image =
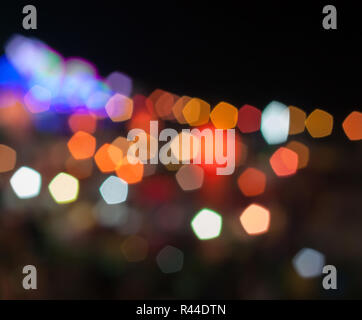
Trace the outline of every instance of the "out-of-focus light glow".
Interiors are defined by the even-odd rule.
[[[179,97],[168,92],[164,92],[164,93],[160,95],[154,105],[154,108],[158,116],[162,119],[169,120],[173,120],[174,116],[172,112],[172,109],[175,103],[178,98]]]
[[[125,156],[122,161],[122,164],[117,167],[116,172],[117,176],[125,181],[129,184],[134,184],[138,183],[142,180],[144,172],[144,167],[143,163],[139,162],[138,162],[134,164],[129,162],[127,156]]]
[[[298,155],[296,152],[284,147],[280,147],[279,149],[274,152],[269,161],[272,168],[276,175],[281,177],[288,176],[292,175],[296,173],[298,168]]]
[[[305,124],[308,131],[310,135],[314,138],[320,138],[328,136],[331,134],[333,127],[333,116],[327,112],[319,109],[316,109],[310,114],[306,120]]]
[[[182,96],[176,101],[172,108],[172,111],[175,118],[180,124],[186,124],[187,122],[183,115],[183,110],[185,106],[191,99],[191,97],[186,96]]]
[[[305,126],[306,114],[303,110],[297,107],[293,106],[289,106],[290,123],[289,124],[289,135],[293,135],[301,133],[305,130]]]
[[[255,204],[251,204],[241,213],[240,220],[241,224],[245,230],[249,235],[257,235],[262,234],[268,231],[270,223],[270,214],[269,210],[259,205]]]
[[[261,131],[264,138],[268,144],[279,144],[284,142],[287,140],[289,131],[289,109],[283,104],[279,102],[273,101],[264,109],[262,113],[261,124]]]
[[[248,168],[239,176],[238,181],[238,185],[242,193],[246,196],[250,197],[259,195],[263,193],[265,189],[266,185],[266,175],[261,171],[257,169],[253,168]]]
[[[104,143],[98,150],[94,156],[94,161],[95,159],[96,164],[101,172],[106,173],[112,172],[116,170],[118,166],[120,166],[122,162],[123,156],[123,154],[121,150],[115,146],[107,143]]]
[[[31,168],[23,166],[16,171],[10,179],[10,184],[13,190],[17,196],[21,199],[26,199],[35,197],[39,195],[41,187],[41,176],[38,172]]]
[[[238,114],[238,120],[237,125],[241,132],[244,133],[249,133],[258,131],[260,129],[261,121],[261,115],[262,115],[261,111],[257,108],[253,106],[246,104],[240,108]]]
[[[35,85],[28,91],[24,97],[24,101],[25,105],[30,112],[34,113],[38,113],[46,111],[49,109],[51,102],[51,92],[47,89],[37,85]]]
[[[92,134],[96,131],[97,121],[96,116],[90,113],[84,112],[79,112],[71,115],[68,120],[68,123],[71,130],[74,133],[78,131],[84,131]]]
[[[181,188],[185,191],[189,191],[198,189],[202,186],[204,178],[204,171],[200,166],[194,165],[183,165],[178,171],[176,175],[176,179]]]
[[[14,169],[16,162],[16,151],[13,149],[5,145],[1,144],[0,145],[0,173],[10,171]]]
[[[209,122],[210,110],[210,104],[198,98],[192,98],[191,100],[187,102],[182,111],[182,113],[185,119],[190,126],[200,126],[208,123]]]
[[[207,240],[216,238],[220,235],[222,227],[222,219],[221,215],[214,211],[209,209],[203,209],[197,213],[194,217],[191,222],[191,226],[194,232],[198,239],[203,240]]]
[[[113,72],[106,78],[106,82],[109,86],[112,91],[119,93],[128,97],[129,97],[132,91],[132,79],[123,73],[116,71],[114,72]]]
[[[80,160],[87,159],[92,157],[95,151],[96,145],[96,139],[90,134],[86,132],[82,131],[78,131],[72,136],[67,145],[70,152],[75,159]]]
[[[123,180],[115,176],[110,176],[103,182],[99,189],[100,192],[105,202],[110,205],[121,203],[125,201],[126,201],[128,193],[128,183]]]
[[[162,272],[167,274],[174,273],[181,271],[183,266],[184,255],[182,251],[172,246],[166,246],[159,252],[156,258],[157,263]]]
[[[309,248],[304,248],[299,251],[293,259],[292,263],[296,271],[301,277],[306,278],[311,278],[319,276],[322,274],[322,270],[325,264],[325,256],[321,253],[316,250]]]
[[[306,145],[300,142],[296,141],[290,141],[285,147],[297,153],[298,157],[298,169],[300,169],[304,168],[308,165],[309,159],[309,153],[310,155],[309,149]]]
[[[210,115],[210,118],[212,122],[216,129],[230,129],[235,127],[237,123],[238,119],[238,109],[236,108],[232,105],[228,103],[224,102],[221,102],[215,106]]]
[[[353,141],[362,140],[362,112],[354,111],[348,115],[344,121],[342,125],[344,131],[349,140]]]
[[[79,183],[78,179],[67,173],[61,172],[52,179],[48,186],[49,191],[52,197],[56,203],[60,204],[64,204],[72,202],[76,200],[78,196],[79,190]]]
[[[124,255],[127,261],[132,262],[138,262],[143,260],[147,257],[148,251],[148,244],[146,240],[141,237],[135,235],[127,238],[123,243],[121,247],[123,255]]]
[[[108,100],[108,101],[105,107],[107,113],[110,119],[114,122],[120,122],[128,120],[131,118],[133,111],[133,103],[132,99],[128,98],[128,97],[118,93],[114,95]]]

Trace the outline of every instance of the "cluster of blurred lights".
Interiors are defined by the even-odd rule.
[[[110,226],[126,223],[126,215],[119,205],[127,200],[129,188],[155,172],[155,168],[141,163],[130,163],[127,155],[133,143],[120,135],[109,143],[96,138],[96,130],[108,117],[114,126],[124,121],[127,128],[140,128],[149,133],[150,120],[158,120],[159,127],[163,127],[165,121],[207,129],[204,125],[211,125],[211,129],[228,129],[237,128],[243,135],[260,131],[267,144],[272,146],[286,143],[274,150],[269,159],[270,166],[277,177],[293,176],[300,169],[307,167],[310,159],[310,150],[307,145],[297,140],[287,141],[289,136],[303,133],[306,129],[312,138],[323,138],[332,134],[334,123],[333,116],[324,110],[316,109],[308,115],[300,108],[273,101],[261,111],[254,106],[246,104],[239,109],[227,102],[221,101],[211,110],[210,103],[195,97],[181,96],[159,89],[154,90],[148,97],[139,94],[132,97],[132,80],[126,75],[116,70],[103,80],[93,65],[84,60],[76,58],[66,59],[40,41],[15,35],[5,46],[6,56],[0,60],[0,69],[7,72],[0,84],[0,125],[13,133],[28,132],[32,122],[44,122],[51,127],[57,125],[58,119],[41,115],[66,114],[68,127],[72,134],[65,146],[69,152],[63,163],[66,173],[60,165],[58,172],[48,185],[49,193],[57,204],[66,204],[77,200],[79,192],[79,180],[92,176],[94,163],[99,172],[111,175],[99,185],[99,193],[103,200],[97,204],[96,217],[103,225]],[[193,160],[197,155],[180,153],[181,145],[186,141],[197,150],[202,139],[182,131],[170,142],[171,156],[176,162],[164,167],[170,171],[175,171],[176,182],[183,191],[203,190],[208,173],[205,167],[191,164],[180,165],[179,161]],[[25,199],[36,197],[40,194],[42,183],[42,174],[31,168],[22,165],[9,179],[11,187],[18,198]],[[222,215],[212,210],[204,208],[191,219],[191,228],[198,239],[207,240],[219,237],[223,223]],[[240,214],[241,227],[251,236],[265,233],[269,230],[271,213],[266,207],[253,203]],[[263,194],[269,181],[266,170],[248,167],[240,172],[237,184],[244,197],[255,197]],[[297,273],[304,278],[319,276],[324,262],[324,256],[316,250],[305,248],[294,257],[293,264]],[[163,273],[173,273],[182,270],[184,256],[182,251],[172,246],[166,246],[157,254],[156,262]],[[148,254],[148,242],[141,237],[131,234],[120,247],[127,261],[136,262],[145,259]],[[341,127],[350,141],[362,141],[362,113],[354,110],[345,119]],[[19,154],[9,146],[0,143],[0,174],[15,170]],[[147,196],[162,202],[168,193],[167,187],[160,189],[156,182],[147,189]],[[246,148],[238,135],[236,141],[236,166],[241,165],[246,154]],[[73,213],[86,211],[83,207],[74,211],[69,217],[78,226],[88,225],[81,214]],[[144,153],[147,159],[154,157],[147,148]],[[156,138],[147,135],[148,141]]]

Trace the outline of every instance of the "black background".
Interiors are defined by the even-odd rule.
[[[283,1],[240,1],[232,3],[190,2],[175,1],[166,3],[114,1],[33,2],[38,12],[38,29],[26,31],[22,27],[22,6],[29,3],[16,1],[3,5],[0,15],[1,23],[0,42],[4,43],[10,34],[18,33],[39,38],[66,56],[80,56],[94,62],[103,77],[115,70],[123,71],[134,79],[134,92],[147,94],[158,87],[182,95],[197,96],[213,103],[223,100],[239,106],[248,103],[263,107],[271,100],[278,100],[287,104],[297,105],[308,111],[321,107],[343,118],[356,106],[360,104],[361,70],[361,59],[360,36],[362,29],[360,21],[361,12],[356,2],[341,3],[324,1]],[[322,26],[323,15],[322,8],[328,4],[336,4],[338,13],[338,30],[324,30]]]

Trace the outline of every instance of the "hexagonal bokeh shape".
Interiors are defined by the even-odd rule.
[[[197,213],[194,217],[191,222],[191,226],[194,232],[198,239],[203,240],[207,240],[216,238],[220,235],[222,227],[222,219],[221,215],[214,211],[209,209],[203,209]]]
[[[311,278],[316,277],[322,274],[322,270],[325,263],[325,259],[324,255],[316,250],[309,248],[304,248],[299,251],[293,259],[292,263],[296,271],[301,277],[306,278]]]
[[[123,180],[115,176],[110,176],[103,182],[99,189],[100,192],[102,197],[107,204],[116,204],[124,202],[127,198],[128,192],[128,183]]]
[[[184,255],[182,251],[172,246],[166,246],[159,252],[156,258],[157,263],[162,272],[167,274],[174,273],[181,271],[183,266]]]
[[[23,166],[16,171],[10,179],[10,184],[13,190],[17,196],[21,199],[26,199],[35,197],[39,195],[41,187],[42,182],[41,175],[35,170],[31,168]]]
[[[185,165],[180,168],[176,174],[176,179],[181,188],[185,191],[189,191],[198,189],[202,186],[204,178],[204,170],[200,166],[194,165]]]
[[[59,204],[64,204],[72,202],[76,200],[78,196],[79,188],[79,183],[78,179],[67,173],[61,172],[53,178],[53,180],[49,183],[48,188],[51,195],[55,202]]]
[[[210,115],[210,118],[215,128],[220,129],[230,129],[235,127],[237,123],[238,119],[238,109],[232,105],[228,103],[224,102],[221,102],[215,106]]]
[[[259,205],[255,204],[251,204],[243,211],[240,217],[240,221],[245,231],[250,235],[257,235],[265,233],[269,229],[270,221],[270,214],[269,210]]]

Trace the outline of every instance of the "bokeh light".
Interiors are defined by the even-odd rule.
[[[181,188],[185,191],[197,190],[198,189],[202,186],[204,178],[204,171],[202,167],[195,165],[183,165],[178,171],[176,174],[176,179]]]
[[[320,138],[328,136],[332,133],[333,125],[333,116],[324,110],[316,109],[310,114],[306,120],[305,124],[308,131],[310,135],[314,138]]]
[[[220,235],[222,227],[222,219],[221,215],[214,211],[209,209],[203,209],[197,213],[194,217],[191,222],[191,226],[194,232],[198,239],[203,240],[208,240],[216,238]]]
[[[274,101],[269,104],[265,108],[262,113],[261,124],[261,131],[264,138],[268,144],[280,144],[286,141],[288,137],[289,131],[289,110],[284,104]]]
[[[284,147],[280,147],[280,148],[276,150],[270,158],[269,162],[273,170],[277,176],[282,177],[288,176],[292,175],[296,173],[298,168],[298,155],[296,152]]]
[[[238,119],[238,109],[236,108],[232,105],[228,103],[224,102],[221,102],[215,106],[210,115],[210,118],[212,122],[216,129],[230,129],[235,127],[237,123]]]
[[[116,170],[118,166],[120,166],[123,161],[123,156],[124,156],[121,150],[117,147],[111,144],[107,143],[105,143],[99,148],[94,156],[94,159],[96,164],[100,171],[104,173],[108,173],[112,172]]]
[[[242,133],[250,133],[258,131],[260,129],[262,112],[257,108],[253,106],[246,104],[239,109],[238,114],[238,120],[237,125],[239,129]]]
[[[24,101],[25,105],[31,113],[37,113],[46,111],[50,108],[51,100],[51,92],[45,88],[37,85],[33,87],[32,87],[24,97]]]
[[[259,195],[263,193],[265,189],[266,185],[266,176],[262,171],[255,168],[247,168],[239,177],[237,183],[238,181],[238,184],[239,188],[244,195],[250,197]]]
[[[28,167],[23,166],[16,171],[10,179],[10,184],[13,190],[17,196],[21,199],[26,199],[35,197],[39,195],[41,189],[42,181],[40,173],[33,169]]]
[[[305,130],[306,113],[301,109],[297,107],[293,106],[289,106],[290,123],[289,126],[289,135],[293,135],[301,133]]]
[[[110,176],[103,182],[99,189],[100,192],[105,202],[110,205],[116,204],[124,202],[127,198],[128,192],[128,183],[123,180],[115,176]]]
[[[262,234],[268,231],[270,223],[270,214],[269,210],[257,204],[251,204],[244,210],[240,216],[240,220],[241,224],[245,230],[249,235],[257,235]]]
[[[323,254],[316,250],[309,248],[304,248],[299,251],[293,259],[293,265],[296,271],[301,277],[306,278],[311,278],[319,276],[322,274],[322,270],[325,264],[325,258]]]
[[[290,141],[286,146],[286,148],[295,152],[298,156],[298,169],[306,168],[309,162],[310,152],[308,146],[298,141],[292,140],[294,141]]]
[[[16,164],[16,151],[10,147],[2,144],[0,144],[0,173],[7,172],[13,170]]]
[[[342,125],[344,131],[349,140],[353,141],[362,140],[362,112],[354,111],[347,116]]]
[[[95,137],[88,133],[83,131],[78,131],[69,140],[67,145],[70,152],[74,159],[81,160],[87,159],[92,157],[95,151],[96,147],[96,141]]]
[[[52,179],[48,186],[49,191],[52,197],[56,203],[60,204],[64,204],[68,203],[73,202],[77,199],[79,190],[79,183],[78,179],[67,173],[61,172]]]
[[[208,123],[209,122],[210,110],[210,104],[198,98],[192,98],[191,100],[187,102],[182,111],[182,113],[185,119],[190,126],[200,126]]]
[[[133,102],[129,97],[125,96],[118,93],[114,95],[107,101],[107,103],[105,107],[107,113],[110,119],[114,122],[120,122],[128,120],[132,117],[133,109]]]

